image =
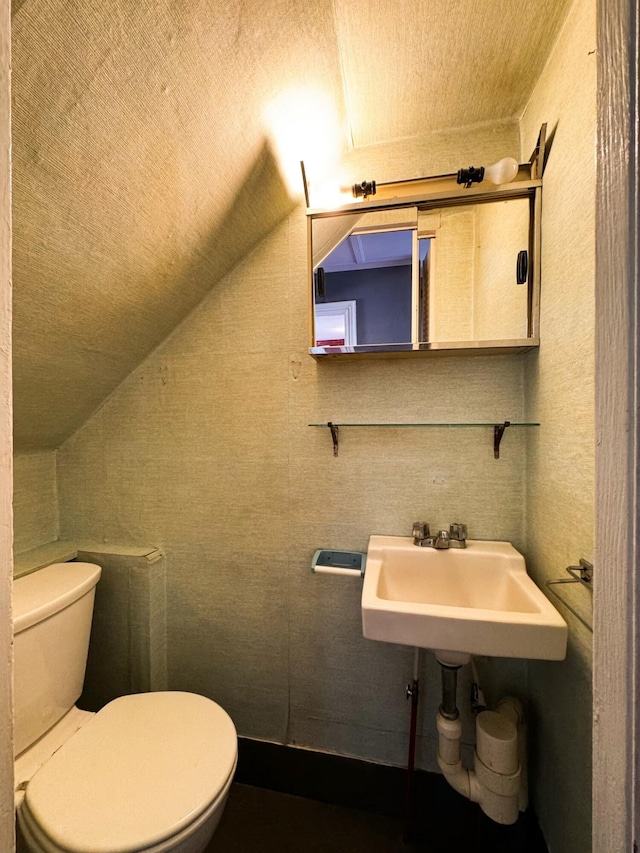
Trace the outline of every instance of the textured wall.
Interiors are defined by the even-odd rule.
[[[522,14],[522,5],[504,0],[468,0],[462,3],[452,3],[447,0],[430,0],[421,7],[413,0],[370,0],[365,2],[338,0],[334,4],[339,40],[343,46],[342,63],[352,136],[355,146],[366,146],[383,139],[396,139],[420,135],[425,127],[440,128],[488,124],[507,116],[518,115],[543,67],[553,36],[571,0],[539,0],[528,8],[525,24]]]
[[[166,625],[165,560],[159,551],[148,548],[135,549],[131,548],[109,549],[87,543],[79,543],[78,560],[101,565],[102,571],[96,592],[90,645],[83,693],[78,704],[82,709],[97,710],[113,699],[123,694],[166,689]]]
[[[564,567],[594,557],[594,453],[595,120],[596,101],[595,6],[594,0],[576,0],[562,35],[532,97],[522,121],[524,153],[532,150],[540,123],[545,120],[553,137],[544,178],[542,259],[541,345],[538,352],[527,355],[527,392],[529,416],[541,422],[541,428],[529,436],[529,473],[527,493],[527,553],[530,569],[540,584],[550,578],[564,576]],[[569,654],[564,664],[531,664],[533,708],[535,803],[552,852],[579,853],[590,849],[591,715],[591,634],[565,609],[558,605],[570,626]],[[562,593],[590,621],[590,592],[577,585],[563,587]]]
[[[14,490],[13,494],[14,514],[14,553],[19,553],[56,540],[59,535],[57,487],[56,482],[56,451],[42,451],[30,453],[16,453],[14,457]]]
[[[299,209],[220,283],[200,307],[58,452],[62,536],[132,543],[153,542],[167,553],[168,662],[170,687],[198,690],[219,700],[229,710],[242,734],[398,763],[405,762],[408,715],[403,689],[412,669],[412,650],[364,640],[360,622],[360,580],[312,576],[309,563],[316,547],[365,549],[371,532],[405,534],[416,517],[443,525],[458,518],[468,523],[471,535],[509,539],[523,546],[525,445],[522,431],[507,435],[499,463],[493,459],[491,429],[343,430],[339,457],[333,458],[328,430],[309,428],[308,423],[335,421],[519,420],[523,413],[523,360],[517,357],[318,363],[309,357],[305,215]],[[452,170],[447,134],[399,146],[406,174]],[[517,127],[503,124],[501,133],[458,132],[458,144],[486,160],[518,149]],[[434,766],[433,722],[439,689],[434,664],[429,659],[423,716],[422,764]],[[508,677],[522,683],[523,665],[516,665]]]
[[[339,64],[331,7],[322,1],[300,5],[292,0],[243,0],[136,3],[120,0],[104,5],[82,0],[72,5],[58,0],[21,4],[13,18],[14,70],[14,139],[15,428],[16,446],[24,449],[55,447],[87,418],[103,400],[237,262],[293,208],[267,136],[264,108],[290,86],[305,87],[333,94],[337,112],[343,118]]]

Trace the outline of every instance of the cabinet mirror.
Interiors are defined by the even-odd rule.
[[[519,352],[537,345],[539,277],[539,182],[530,183],[508,194],[486,193],[477,198],[459,193],[455,198],[418,201],[395,206],[391,203],[355,205],[336,211],[309,211],[309,250],[313,317],[311,354],[318,358],[369,353],[406,354],[444,354],[454,352]]]

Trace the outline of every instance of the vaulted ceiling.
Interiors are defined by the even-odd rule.
[[[336,149],[369,146],[441,130],[520,117],[568,9],[571,0],[540,0],[524,9],[520,0],[190,0],[187,4],[171,0],[13,0],[13,172],[15,441],[17,449],[55,447],[73,433],[149,352],[163,340],[233,266],[298,204],[278,169],[278,149],[269,132],[269,106],[293,90],[329,101],[336,115]]]

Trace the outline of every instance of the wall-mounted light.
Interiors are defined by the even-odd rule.
[[[342,122],[333,97],[329,92],[314,87],[296,86],[282,91],[263,108],[263,122],[274,155],[287,188],[292,198],[300,197],[299,164],[303,159],[307,168],[306,188],[311,181],[316,186],[332,176],[347,147],[346,136]]]
[[[370,181],[363,181],[359,184],[357,183],[352,186],[352,193],[355,198],[361,198],[365,199],[369,196],[376,194],[376,180]]]
[[[466,188],[470,188],[473,183],[479,183],[486,180],[493,184],[498,185],[508,183],[514,180],[518,173],[519,167],[517,162],[514,158],[506,157],[492,165],[487,167],[471,167],[460,169],[457,174],[457,184],[463,184]]]
[[[311,195],[313,199],[314,206],[319,207],[333,208],[350,203],[353,193],[351,186],[343,186],[338,179],[329,179],[322,182],[316,182],[312,183],[308,178],[304,160],[300,162],[305,200],[308,209],[311,205]]]

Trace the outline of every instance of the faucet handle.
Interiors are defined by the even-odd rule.
[[[417,521],[413,523],[412,534],[414,542],[421,541],[425,539],[430,536],[429,524],[426,522],[421,522]]]
[[[451,540],[464,542],[467,537],[467,525],[460,523],[451,523],[449,530],[449,536]]]

